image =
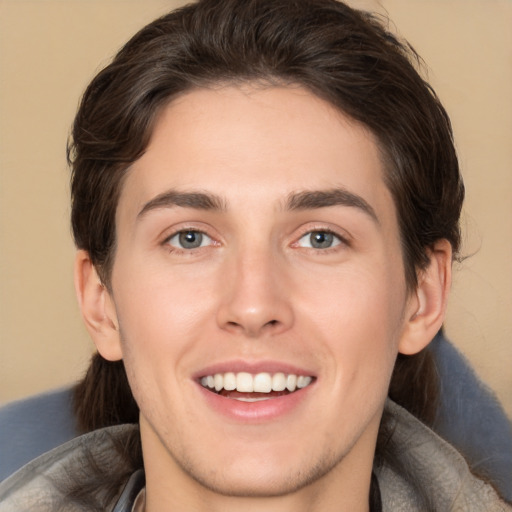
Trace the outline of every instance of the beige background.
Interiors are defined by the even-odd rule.
[[[92,348],[79,317],[72,284],[73,247],[68,228],[68,173],[65,161],[65,142],[79,96],[92,76],[136,29],[180,2],[159,0],[0,0],[0,403],[75,381],[85,369]],[[429,76],[452,117],[468,194],[464,217],[466,254],[476,254],[457,267],[446,331],[457,346],[471,359],[479,375],[496,391],[512,417],[512,30],[512,0],[355,0],[351,3],[388,13],[401,34],[411,42],[430,66]]]

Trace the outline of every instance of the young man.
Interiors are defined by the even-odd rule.
[[[159,19],[138,33],[88,87],[76,118],[70,148],[73,205],[72,220],[77,248],[76,285],[83,318],[99,352],[77,394],[77,412],[84,429],[95,431],[41,458],[4,485],[0,510],[263,510],[267,511],[510,510],[491,487],[471,475],[462,457],[404,409],[388,399],[388,395],[426,422],[431,421],[436,397],[435,372],[425,348],[442,325],[451,278],[451,264],[459,245],[458,219],[464,194],[447,115],[409,61],[407,49],[370,17],[331,0],[222,0],[205,0]]]

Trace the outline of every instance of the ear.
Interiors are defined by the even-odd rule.
[[[122,359],[122,354],[118,322],[115,305],[109,292],[106,287],[101,281],[87,251],[79,250],[76,255],[74,273],[75,285],[79,306],[87,329],[99,353],[106,359],[110,361],[116,361]]]
[[[400,353],[410,355],[417,353],[427,346],[441,327],[445,317],[448,296],[451,285],[452,253],[451,245],[446,239],[437,241],[428,254],[430,262],[427,268],[419,273],[417,289],[411,294],[406,310],[406,322],[398,348]]]

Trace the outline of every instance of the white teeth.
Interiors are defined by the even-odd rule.
[[[268,397],[249,398],[247,397],[239,397],[235,398],[239,401],[246,402],[255,402],[268,400]]]
[[[291,374],[287,376],[286,386],[287,390],[291,392],[295,391],[297,382],[297,376],[292,374]]]
[[[272,380],[272,390],[275,391],[284,391],[286,388],[286,378],[284,374],[282,373],[277,373],[273,375]]]
[[[235,374],[231,372],[224,374],[224,389],[229,391],[234,390],[236,389],[237,385],[237,378]]]
[[[235,390],[239,392],[252,393],[250,392],[267,393],[273,391],[277,392],[287,390],[292,393],[297,389],[301,389],[311,384],[313,380],[311,376],[290,374],[286,375],[280,372],[273,374],[263,372],[253,375],[247,372],[240,372],[238,373],[228,372],[223,374],[219,373],[202,377],[200,382],[202,386],[214,390],[218,392],[222,390],[231,391]],[[256,401],[260,398],[243,400],[247,401]]]
[[[307,386],[311,383],[311,377],[307,376],[299,376],[297,380],[297,386],[300,390],[301,389]]]
[[[215,390],[218,391],[222,390],[224,385],[223,380],[224,380],[222,375],[221,374],[218,374],[214,375],[214,377]]]
[[[255,392],[268,393],[272,391],[272,377],[267,373],[259,373],[254,377],[253,382],[253,388]]]
[[[253,378],[251,374],[245,372],[241,372],[237,374],[237,378],[236,382],[237,382],[236,390],[240,392],[254,392]]]

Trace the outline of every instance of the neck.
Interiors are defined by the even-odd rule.
[[[145,512],[157,512],[161,510],[172,510],[176,512],[238,512],[242,510],[249,512],[338,512],[343,509],[353,512],[368,512],[372,469],[377,431],[364,434],[371,437],[374,442],[358,442],[342,459],[334,464],[329,471],[302,487],[289,492],[271,494],[267,493],[236,495],[230,495],[216,491],[193,477],[187,469],[177,465],[173,457],[167,457],[165,461],[150,456],[154,448],[161,451],[162,445],[151,446],[152,441],[147,439],[143,444],[146,474],[146,503]],[[222,463],[218,467],[222,471]]]
[[[146,503],[145,512],[156,512],[160,510],[172,510],[176,512],[238,512],[242,510],[249,512],[336,512],[343,510],[354,512],[369,512],[370,477],[363,478],[359,477],[355,487],[351,478],[350,485],[343,485],[341,481],[337,487],[336,492],[332,492],[334,487],[327,488],[321,485],[314,485],[286,495],[266,496],[227,496],[205,489],[200,493],[185,493],[183,488],[177,490],[174,485],[167,488],[153,488],[149,482],[146,492]]]

